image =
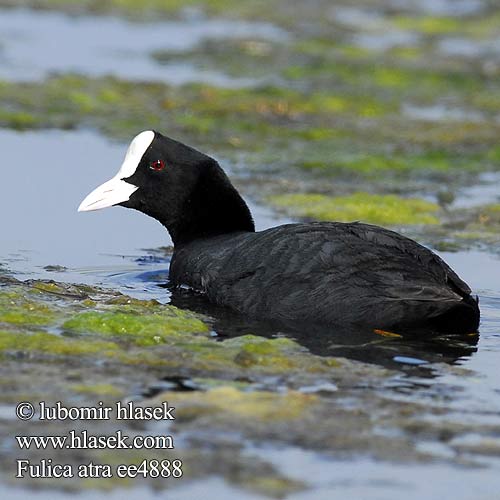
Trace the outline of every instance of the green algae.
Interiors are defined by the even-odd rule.
[[[264,77],[269,74],[269,64],[274,64],[279,56],[277,52],[287,50],[282,45],[278,45],[259,38],[250,38],[246,39],[235,39],[230,45],[220,40],[207,40],[188,51],[155,50],[150,56],[160,64],[168,64],[179,61],[184,62],[188,61],[201,69],[211,69],[216,68],[228,75],[238,78],[244,77],[251,78]]]
[[[13,350],[49,354],[62,360],[69,355],[86,355],[116,363],[157,366],[169,364],[173,366],[179,365],[179,360],[172,356],[170,360],[163,352],[143,348],[156,346],[170,339],[180,338],[184,341],[189,336],[194,343],[199,336],[203,339],[207,336],[208,328],[199,315],[170,306],[164,306],[155,301],[141,301],[113,292],[82,285],[70,285],[48,281],[38,281],[18,282],[14,279],[11,285],[4,285],[0,292],[0,326],[2,330],[2,350]],[[109,337],[110,341],[102,339],[103,335]]]
[[[306,483],[277,475],[273,475],[271,470],[270,473],[257,475],[244,480],[239,483],[242,487],[250,490],[265,496],[278,499],[283,498],[293,493],[299,492],[307,489]]]
[[[389,68],[379,68],[371,75],[385,88],[391,87],[391,93],[378,93],[366,88],[371,73],[361,66],[357,71],[364,83],[350,80],[347,87],[335,86],[328,91],[322,89],[312,92],[276,86],[262,86],[250,89],[223,89],[207,85],[188,85],[179,87],[143,82],[129,82],[113,78],[88,78],[76,75],[52,77],[41,83],[5,84],[0,87],[0,102],[17,113],[29,112],[43,120],[32,127],[67,127],[92,126],[111,136],[127,140],[141,129],[155,128],[202,148],[216,149],[222,157],[239,158],[243,155],[248,164],[264,170],[271,164],[285,173],[292,165],[311,170],[317,175],[354,171],[373,177],[384,172],[397,172],[409,175],[440,171],[452,178],[456,172],[488,170],[499,166],[498,155],[491,154],[496,146],[497,133],[488,123],[423,123],[406,120],[402,122],[398,115],[400,95],[393,94],[402,84],[413,95],[426,87],[411,74],[402,75]],[[484,92],[470,91],[478,86],[457,78],[455,83],[445,79],[440,85],[440,89],[458,88],[477,101]],[[0,115],[0,125],[13,126],[11,122]],[[436,87],[430,84],[428,93],[435,95]],[[485,105],[492,111],[491,104],[485,101]],[[394,137],[394,128],[398,128],[398,135]]]
[[[123,391],[111,384],[103,383],[90,385],[86,384],[73,384],[69,386],[70,390],[83,394],[88,394],[100,396],[113,397],[118,398],[124,395]]]
[[[28,6],[40,9],[61,10],[73,13],[114,14],[118,14],[145,20],[156,20],[158,16],[169,18],[180,13],[188,8],[200,9],[208,15],[230,15],[234,17],[259,18],[266,9],[267,3],[262,0],[255,0],[235,3],[227,0],[102,0],[0,0],[0,6]]]
[[[224,346],[230,346],[236,348],[240,348],[256,354],[268,354],[288,351],[289,352],[303,352],[303,348],[293,340],[288,338],[284,338],[267,339],[251,334],[246,335],[229,339],[224,342]]]
[[[99,354],[104,356],[111,355],[117,350],[117,345],[111,342],[107,342],[95,340],[91,342],[83,341],[61,337],[46,332],[26,333],[20,332],[0,331],[0,351],[35,351],[58,356],[70,356],[93,355]]]
[[[465,18],[442,16],[415,16],[395,15],[390,18],[390,23],[400,29],[418,32],[426,36],[449,35],[460,35],[468,37],[483,39],[497,35],[499,30],[498,25],[500,18],[498,11],[492,11],[483,16],[472,16]]]
[[[420,32],[426,35],[432,35],[447,34],[459,32],[463,29],[464,25],[463,21],[455,17],[421,16],[417,17],[397,16],[393,16],[390,21],[400,29],[416,31]]]
[[[164,342],[172,336],[180,336],[195,333],[199,334],[208,332],[208,327],[191,313],[185,312],[172,306],[162,306],[162,310],[151,314],[140,314],[125,306],[119,309],[123,312],[107,312],[87,311],[76,315],[61,325],[64,331],[81,334],[90,333],[105,335],[124,337],[132,340],[135,344],[144,346],[153,345]]]
[[[54,321],[55,317],[52,311],[47,307],[42,305],[34,304],[32,305],[26,304],[22,307],[12,307],[7,311],[0,311],[0,323],[7,323],[20,326],[32,326],[49,325]]]
[[[365,171],[378,169],[382,163],[386,170],[408,171],[441,169],[458,170],[468,167],[475,158],[478,169],[486,169],[498,164],[498,159],[487,154],[494,146],[497,135],[488,123],[433,124],[405,122],[404,126],[397,120],[398,105],[394,94],[375,96],[364,88],[354,91],[360,84],[350,81],[348,89],[310,92],[268,86],[251,89],[222,89],[205,85],[189,85],[177,88],[161,84],[133,83],[113,78],[89,79],[75,74],[50,78],[43,83],[7,84],[0,87],[0,102],[20,113],[28,112],[40,117],[41,122],[32,126],[68,128],[80,126],[92,126],[111,136],[128,139],[142,129],[158,128],[184,140],[215,148],[224,155],[231,156],[235,150],[248,156],[257,152],[256,161],[262,163],[268,148],[272,147],[279,164],[332,165],[332,158],[338,157],[340,166]],[[399,153],[394,156],[376,152],[376,145],[394,141],[393,126],[399,127]],[[376,71],[376,78],[386,83],[400,81],[400,77],[383,68]],[[286,164],[278,150],[292,147],[298,152]],[[406,75],[409,87],[419,93],[424,86],[411,75]],[[463,91],[478,101],[482,92],[471,91],[469,84],[464,84]],[[359,128],[360,118],[373,121],[373,126]],[[361,67],[358,74],[366,81],[371,74]],[[443,89],[455,88],[456,84],[446,80],[442,84]],[[0,117],[0,125],[14,126],[9,120]],[[422,152],[414,154],[414,144],[418,144]],[[436,88],[431,85],[429,92],[435,96]],[[371,148],[370,155],[358,153]],[[492,103],[484,102],[490,111]],[[292,145],[301,141],[301,147]],[[456,153],[457,148],[464,157]]]
[[[283,338],[270,340],[266,340],[250,335],[249,335],[226,341],[225,347],[235,348],[239,350],[233,359],[236,364],[248,368],[256,365],[265,366],[271,366],[281,370],[292,369],[296,367],[297,363],[293,355],[301,351],[300,346],[290,339]]]
[[[17,129],[90,127],[128,142],[139,130],[152,127],[208,151],[224,161],[236,159],[254,172],[270,194],[301,191],[335,194],[351,191],[363,174],[370,184],[356,189],[388,191],[386,184],[398,176],[405,181],[394,192],[416,194],[408,179],[422,174],[425,191],[469,183],[475,179],[460,175],[499,168],[497,113],[500,107],[496,85],[498,73],[487,74],[488,60],[470,64],[457,57],[442,57],[434,47],[442,34],[460,34],[463,26],[476,37],[498,29],[498,17],[491,16],[491,28],[486,27],[488,17],[458,20],[462,28],[429,18],[407,28],[425,37],[419,47],[397,47],[383,53],[347,44],[337,26],[319,9],[304,5],[309,12],[293,28],[301,44],[324,34],[314,48],[287,51],[267,43],[268,56],[258,56],[248,43],[242,65],[207,56],[206,68],[215,67],[236,76],[252,71],[253,63],[263,60],[284,91],[271,86],[255,89],[226,91],[204,85],[179,87],[74,76],[59,77],[35,84],[0,86],[1,123]],[[47,329],[47,334],[69,344],[60,352],[41,349],[45,337],[22,350],[31,356],[19,356],[15,336],[2,359],[3,373],[21,381],[8,397],[17,402],[28,386],[34,399],[44,393],[93,404],[98,396],[123,397],[112,389],[121,385],[124,398],[166,375],[198,375],[203,390],[184,394],[174,391],[162,396],[180,407],[175,433],[191,438],[190,450],[180,450],[187,459],[186,478],[221,473],[232,484],[281,499],[302,486],[272,471],[270,463],[253,464],[240,450],[242,441],[273,446],[291,445],[341,456],[365,455],[404,463],[423,459],[415,450],[420,441],[434,435],[442,448],[450,436],[460,432],[446,424],[446,415],[454,411],[442,398],[442,387],[406,390],[404,405],[384,389],[384,383],[395,384],[390,375],[361,364],[314,356],[289,339],[262,339],[247,335],[218,343],[198,334],[167,335],[158,344],[135,333],[72,332],[70,336],[56,336],[48,330],[61,333],[60,324],[84,313],[155,316],[161,305],[120,296],[102,296],[98,290],[74,290],[75,298],[64,297],[70,292],[59,284],[45,284],[24,292],[28,300],[46,305],[55,315],[53,322],[37,325],[5,323],[6,334],[31,336],[24,330]],[[169,17],[185,6],[201,5],[202,1],[103,1],[26,0],[41,7],[73,5],[73,11],[116,12],[147,18],[161,13]],[[487,234],[498,242],[497,208],[490,206],[471,211],[460,228],[445,226],[447,237],[473,244]],[[405,102],[419,107],[444,104],[484,112],[484,123],[467,123],[467,119],[438,123],[414,120],[403,113]],[[316,383],[320,377],[340,385],[335,397],[317,396],[311,401],[288,389],[298,380]],[[266,4],[256,13],[257,2],[225,2],[214,2],[213,13],[223,4],[228,16],[246,15],[277,20],[277,9]],[[143,456],[122,454],[117,450],[102,457],[101,463],[139,462]],[[107,340],[116,347],[72,357],[80,341],[82,347]],[[81,361],[80,383],[56,383],[69,372],[74,381],[78,357]],[[476,421],[464,425],[461,432],[492,432]],[[113,488],[117,483],[87,480],[84,487]],[[440,407],[418,402],[419,394],[440,402]],[[78,452],[77,461],[97,458],[86,450]],[[54,357],[57,371],[43,375]],[[10,456],[5,455],[3,470],[11,470]],[[327,26],[309,17],[316,11]],[[297,418],[287,418],[288,403]],[[472,455],[486,451],[482,448],[466,450]],[[201,447],[195,444],[203,428]],[[447,425],[429,424],[434,418]],[[246,398],[258,386],[257,396]],[[280,186],[272,185],[273,172]],[[284,394],[276,398],[277,386]],[[103,423],[94,424],[103,433]],[[12,433],[12,424],[3,426]]]
[[[57,312],[47,304],[40,303],[29,299],[23,294],[18,291],[2,291],[0,293],[0,324],[7,324],[15,326],[34,327],[45,325],[49,325],[55,322],[58,316]]]
[[[428,172],[440,172],[444,173],[455,170],[473,172],[479,170],[478,165],[485,161],[481,156],[470,153],[461,155],[443,150],[430,150],[421,154],[410,153],[406,154],[396,153],[388,155],[376,154],[362,154],[344,153],[332,151],[334,158],[328,161],[317,159],[312,155],[309,159],[301,161],[298,166],[304,169],[312,169],[316,171],[338,173],[343,170],[353,171],[367,175],[378,175],[385,172],[405,173]]]
[[[498,243],[500,236],[500,204],[490,204],[476,208],[472,211],[463,214],[465,220],[462,224],[462,228],[458,231],[454,231],[455,236],[463,240],[475,240],[479,242],[490,240],[493,243]]]
[[[9,111],[4,109],[0,111],[0,123],[7,124],[8,127],[17,130],[25,130],[29,129],[36,128],[43,126],[43,120],[39,117],[29,112],[25,111]]]
[[[291,391],[281,394],[265,391],[244,392],[230,386],[223,386],[214,388],[202,393],[163,393],[155,398],[156,401],[175,401],[178,406],[178,411],[182,418],[192,419],[207,414],[224,414],[234,418],[257,420],[264,422],[269,421],[283,421],[292,420],[303,417],[311,408],[317,400],[316,396],[303,394],[296,391]]]
[[[467,209],[455,209],[450,215],[450,220],[445,221],[443,225],[433,227],[426,235],[429,244],[434,248],[441,251],[448,251],[453,252],[477,249],[489,252],[497,253],[500,242],[500,204],[489,204]]]
[[[223,342],[202,341],[177,344],[183,351],[183,358],[186,366],[191,366],[208,371],[224,373],[237,373],[244,369],[246,373],[276,374],[285,373],[327,373],[342,366],[335,358],[312,356],[296,342],[288,338],[268,339],[249,334],[231,339],[228,339]]]
[[[226,380],[217,378],[205,377],[193,377],[192,380],[194,384],[202,390],[206,390],[224,386],[234,387],[235,389],[244,391],[245,390],[250,390],[253,388],[253,384],[249,381],[239,380]]]
[[[269,202],[279,208],[284,209],[297,216],[325,220],[351,221],[356,220],[373,223],[389,225],[408,224],[437,224],[439,220],[436,215],[439,209],[438,205],[421,199],[404,198],[394,195],[376,195],[365,193],[358,193],[348,196],[333,197],[320,194],[310,194],[301,193],[297,194],[286,194],[269,197]]]
[[[85,287],[86,294],[79,286],[50,282],[34,281],[16,284],[3,290],[0,296],[0,307],[2,322],[5,328],[2,334],[2,352],[14,350],[49,355],[64,360],[66,356],[89,356],[112,363],[135,365],[160,366],[204,371],[205,375],[226,373],[234,375],[243,369],[248,373],[286,373],[291,370],[307,373],[325,373],[340,366],[334,359],[311,356],[295,342],[287,338],[265,339],[250,334],[220,342],[216,342],[208,336],[207,319],[191,312],[160,304],[155,301],[142,301],[111,292]],[[21,299],[26,311],[17,312]],[[95,300],[87,299],[90,294]]]

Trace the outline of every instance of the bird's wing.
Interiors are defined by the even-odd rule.
[[[399,251],[415,260],[445,282],[449,284],[454,291],[462,296],[470,295],[471,291],[470,287],[437,255],[425,247],[410,239],[390,230],[366,224],[357,223],[349,225],[350,230],[360,238],[368,242],[371,242],[378,246]]]
[[[294,316],[298,313],[305,317],[329,320],[329,316],[350,318],[376,314],[388,316],[415,309],[414,314],[437,315],[470,293],[470,289],[440,258],[424,247],[394,232],[365,224],[314,223],[282,226],[258,233],[255,237],[242,240],[233,250],[217,274],[212,291],[213,299],[257,316],[262,311],[274,311],[279,316]]]

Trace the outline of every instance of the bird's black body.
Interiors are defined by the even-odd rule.
[[[210,301],[254,317],[285,321],[310,322],[326,325],[357,324],[382,329],[426,324],[449,332],[463,333],[476,331],[479,324],[479,310],[477,300],[472,297],[470,288],[434,253],[410,239],[381,227],[359,223],[320,222],[284,225],[256,233],[251,216],[245,203],[215,160],[195,150],[155,132],[148,132],[151,142],[144,150],[133,174],[121,180],[137,189],[121,205],[139,210],[159,220],[168,230],[174,242],[174,252],[170,269],[170,279],[173,285],[186,285],[206,294]],[[161,159],[162,171],[155,170]]]
[[[442,315],[451,315],[447,326],[461,331],[473,331],[477,328],[478,310],[476,301],[470,297],[470,289],[438,256],[419,244],[394,232],[368,224],[323,222],[285,225],[259,232],[241,232],[192,241],[175,249],[170,270],[170,279],[174,284],[187,285],[206,294],[211,301],[251,316],[289,321],[313,322],[323,324],[367,324],[380,329],[393,327],[442,323]]]

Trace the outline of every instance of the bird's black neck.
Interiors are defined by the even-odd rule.
[[[175,245],[182,245],[198,239],[236,232],[254,232],[255,228],[251,213],[247,205],[218,164],[215,162],[199,179],[196,185],[181,207],[174,221],[164,224],[167,228]]]

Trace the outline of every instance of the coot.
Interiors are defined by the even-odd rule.
[[[480,316],[477,298],[471,297],[471,290],[443,260],[425,247],[397,233],[377,226],[361,223],[319,222],[288,224],[257,232],[248,207],[216,161],[203,153],[154,131],[144,131],[134,138],[117,175],[90,193],[80,205],[79,211],[88,211],[118,205],[138,210],[156,219],[166,227],[174,243],[174,252],[170,267],[170,280],[173,285],[186,285],[205,294],[210,301],[254,317],[329,325],[361,324],[380,329],[391,329],[414,325],[427,325],[453,333],[476,332]]]

